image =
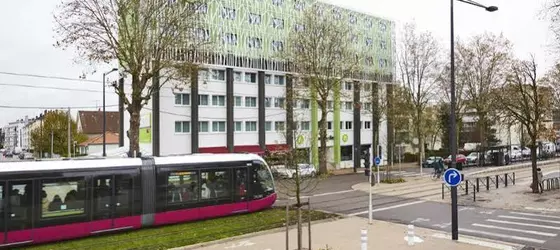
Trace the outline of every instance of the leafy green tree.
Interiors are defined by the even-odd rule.
[[[68,156],[68,114],[64,111],[57,110],[55,111],[51,111],[46,114],[43,119],[42,126],[33,130],[31,133],[31,144],[36,152],[51,152],[51,137],[52,139],[52,150],[54,154],[64,155]],[[71,119],[71,142],[79,144],[87,140],[87,136],[82,133],[78,133],[77,129],[77,125],[75,121]],[[71,145],[72,148],[75,145]]]

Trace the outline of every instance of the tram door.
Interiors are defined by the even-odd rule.
[[[31,180],[16,180],[7,182],[7,185],[2,185],[2,213],[3,217],[2,219],[5,232],[4,244],[21,244],[31,242],[32,240],[33,197],[32,192],[33,189]]]
[[[5,219],[5,210],[6,202],[4,198],[5,196],[5,182],[1,182],[0,185],[0,245],[4,244],[5,242],[5,236],[6,232],[5,227],[6,222]]]
[[[91,233],[99,233],[132,228],[132,222],[126,218],[132,215],[133,207],[133,195],[134,189],[133,180],[134,182],[133,174],[119,174],[117,175],[96,176],[93,180],[93,194],[92,198],[93,204],[93,220],[91,223]]]
[[[246,167],[233,168],[233,187],[234,199],[235,205],[233,213],[238,213],[247,212],[248,208],[248,168]]]

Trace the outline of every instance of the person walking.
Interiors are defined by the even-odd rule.
[[[543,193],[544,190],[543,185],[543,174],[541,170],[541,168],[537,168],[538,185],[539,190],[540,188],[540,193]]]

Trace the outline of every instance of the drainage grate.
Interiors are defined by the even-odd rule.
[[[538,248],[530,246],[526,246],[520,250],[547,250],[549,249],[542,248]]]

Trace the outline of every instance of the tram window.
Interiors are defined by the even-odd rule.
[[[180,172],[171,172],[168,177],[167,196],[168,203],[172,204],[193,201],[197,201],[199,196],[198,181],[198,173],[195,171],[184,171]]]
[[[230,171],[218,170],[202,170],[201,173],[201,199],[231,198],[230,190],[231,191]]]
[[[41,196],[42,198],[41,218],[51,218],[56,217],[78,215],[84,213],[85,203],[85,184],[84,180],[75,180],[71,181],[60,180],[56,181],[43,181]]]
[[[269,170],[266,165],[262,164],[253,164],[251,169],[252,179],[252,186],[251,184],[253,199],[258,199],[270,194],[274,192],[274,188],[272,176]]]
[[[4,185],[2,184],[0,184],[0,231],[4,226]]]

